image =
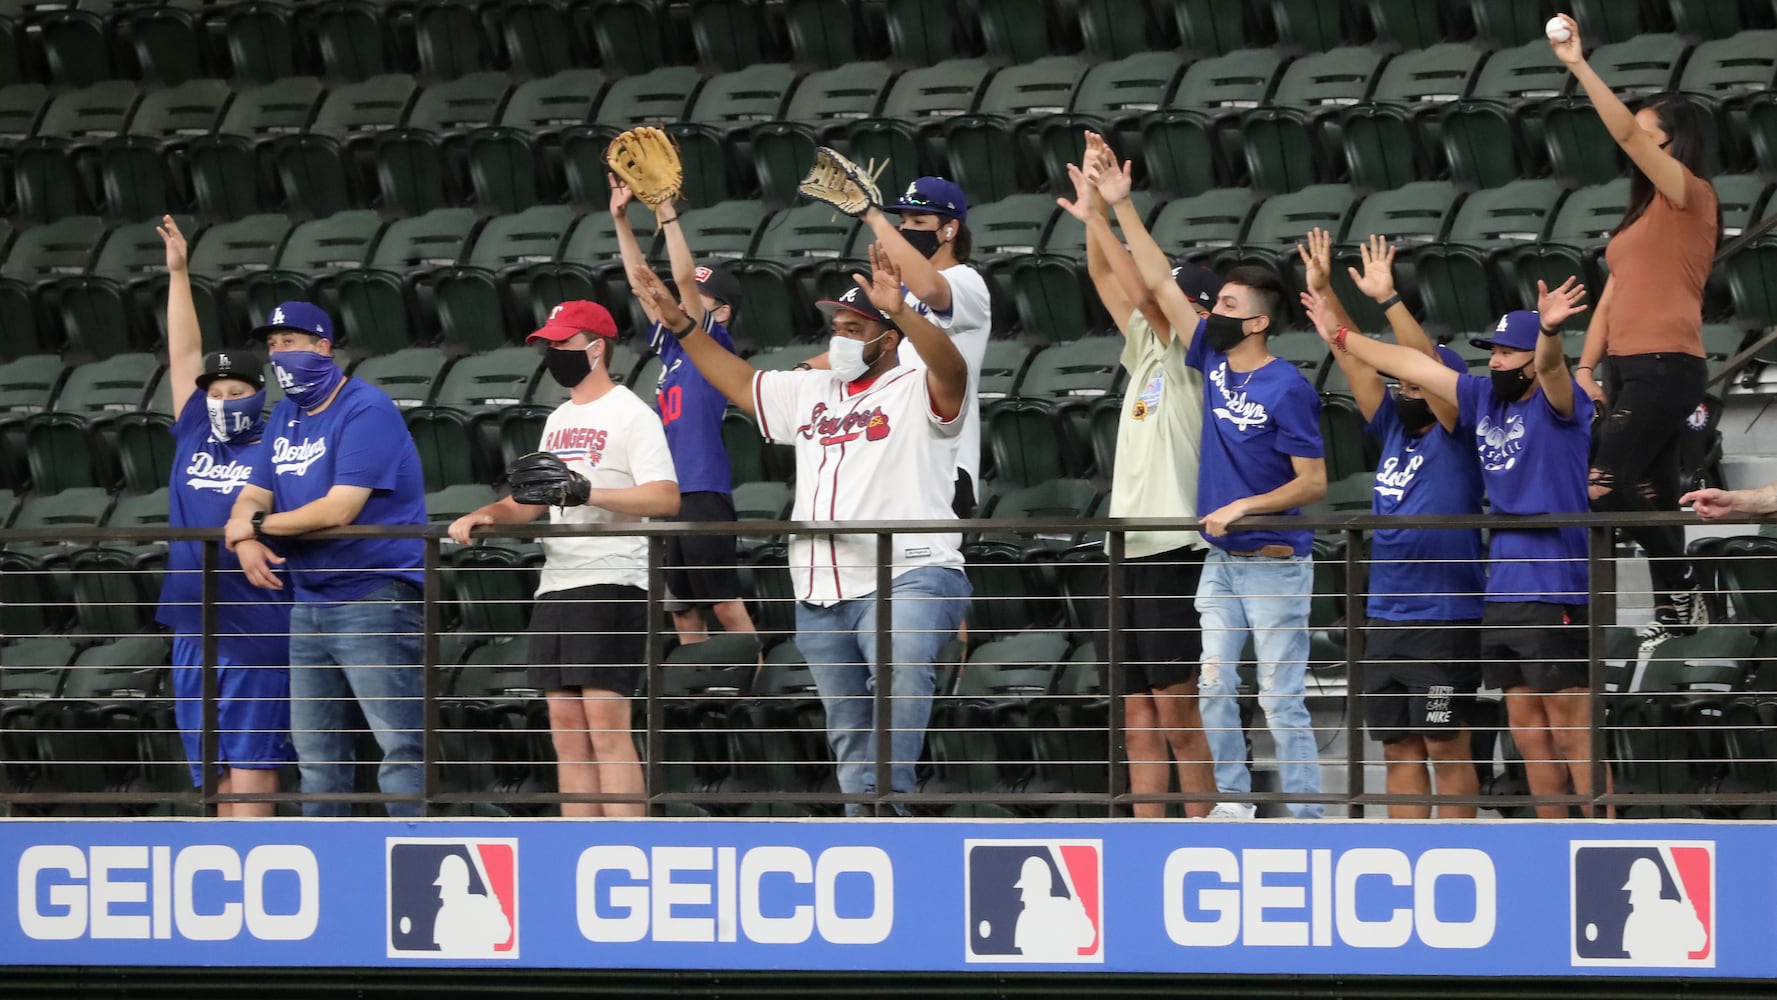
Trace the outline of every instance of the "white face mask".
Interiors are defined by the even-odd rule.
[[[830,338],[828,360],[832,371],[846,381],[853,381],[863,376],[870,367],[864,356],[866,347],[879,341],[887,334],[885,333],[867,342],[835,335]]]

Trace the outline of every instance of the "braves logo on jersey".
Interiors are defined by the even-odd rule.
[[[814,407],[807,422],[798,427],[796,434],[806,440],[816,440],[823,446],[850,442],[861,436],[868,441],[879,441],[887,438],[891,432],[890,417],[881,407],[854,410],[837,417],[830,415],[825,402],[818,402]]]
[[[514,838],[466,839],[424,838],[391,838],[387,839],[387,957],[445,959],[513,959],[519,956],[517,842]]]
[[[1010,840],[967,840],[964,845],[966,882],[966,961],[973,962],[1068,964],[1103,963],[1102,841]]]
[[[1596,841],[1571,844],[1572,930],[1572,965],[1653,968],[1713,968],[1716,964],[1715,935],[1715,845],[1713,841]]]

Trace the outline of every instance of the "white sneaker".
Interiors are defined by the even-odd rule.
[[[1252,804],[1228,802],[1217,804],[1207,816],[1211,819],[1248,820],[1254,819],[1256,815],[1256,806]]]

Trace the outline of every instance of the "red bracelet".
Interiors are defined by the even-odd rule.
[[[1340,326],[1336,331],[1333,341],[1333,345],[1341,352],[1347,352],[1346,341],[1350,331],[1345,326]]]

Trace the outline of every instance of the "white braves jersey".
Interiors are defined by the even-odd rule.
[[[553,411],[546,422],[539,450],[556,454],[571,469],[587,477],[594,489],[620,489],[657,481],[676,482],[676,473],[661,422],[653,410],[626,387],[616,386],[591,403],[564,402]],[[642,536],[603,534],[576,538],[543,538],[545,560],[537,596],[598,584],[647,587],[647,542]],[[552,524],[620,524],[641,522],[643,517],[615,513],[590,504],[549,510]]]
[[[981,435],[978,396],[979,381],[992,326],[989,289],[980,273],[968,264],[958,264],[940,271],[950,285],[951,301],[949,310],[940,314],[908,292],[905,298],[909,305],[940,329],[948,333],[968,366],[968,393],[964,406],[964,418],[958,445],[957,466],[969,472],[979,496]],[[897,352],[901,365],[923,369],[925,364],[910,339],[903,336]]]
[[[829,371],[761,371],[754,375],[753,398],[760,430],[767,441],[795,446],[797,476],[792,518],[805,521],[956,520],[952,509],[957,439],[963,420],[944,420],[934,413],[924,370],[899,365],[857,392]],[[868,596],[876,590],[875,535],[793,535],[788,560],[798,599],[822,606]],[[893,577],[926,566],[962,566],[961,533],[896,534],[892,545]]]

